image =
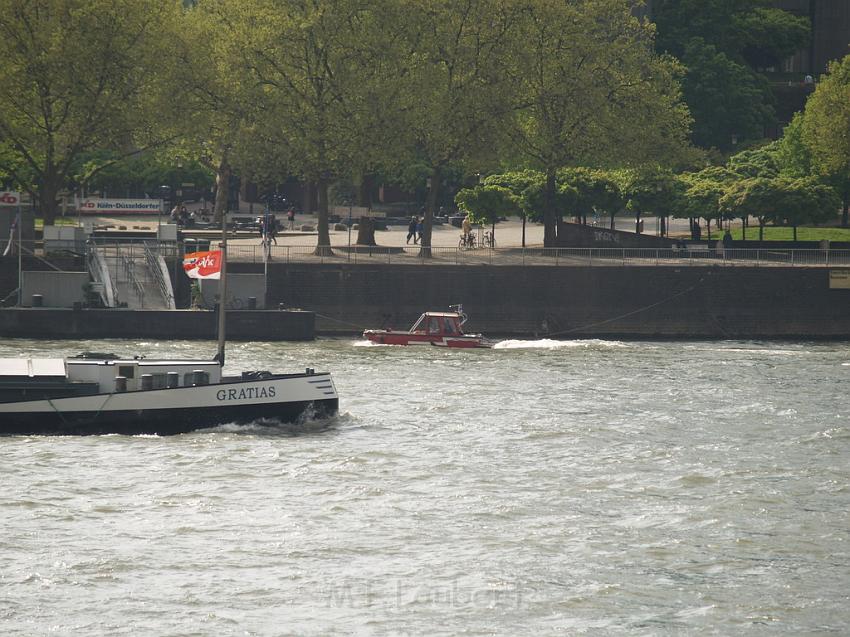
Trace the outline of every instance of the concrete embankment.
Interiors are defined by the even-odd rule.
[[[406,328],[425,310],[439,310],[461,302],[470,317],[468,329],[494,335],[618,338],[850,338],[850,289],[830,288],[830,267],[633,267],[512,267],[426,267],[391,265],[329,265],[325,264],[271,264],[269,273],[268,302],[315,311],[317,334],[351,334],[366,326]]]
[[[837,274],[845,273],[850,285],[850,269],[821,267],[675,265],[655,266],[524,266],[302,263],[269,263],[267,307],[302,308],[305,312],[259,311],[228,312],[228,336],[235,340],[305,340],[317,335],[355,334],[367,327],[407,328],[423,311],[442,309],[461,302],[471,318],[467,329],[495,336],[586,338],[794,338],[850,339],[850,290],[836,286]],[[0,311],[0,336],[59,338],[215,338],[216,319],[213,312],[43,309]],[[174,282],[179,304],[188,304],[188,279],[178,272]],[[233,272],[262,274],[262,264],[233,263]],[[0,268],[0,278],[14,288],[15,268]]]
[[[215,339],[217,332],[217,313],[210,311],[170,310],[84,309],[77,310],[53,308],[8,308],[0,310],[0,335],[7,337],[96,339],[101,338],[186,339]],[[227,340],[244,341],[294,341],[314,339],[315,316],[312,312],[298,311],[244,311],[240,310],[227,313]]]

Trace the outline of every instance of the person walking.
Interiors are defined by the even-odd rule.
[[[415,244],[416,242],[417,223],[417,219],[414,215],[411,219],[408,226],[408,233],[407,235],[406,242],[408,245],[412,236]]]
[[[295,230],[295,213],[294,208],[290,208],[287,213],[288,225],[288,230]]]
[[[416,226],[416,233],[418,237],[419,244],[421,245],[423,240],[423,219],[419,219]],[[414,241],[416,244],[416,237]]]

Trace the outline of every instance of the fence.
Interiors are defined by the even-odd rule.
[[[727,267],[813,266],[850,266],[850,250],[817,250],[728,249],[720,253],[707,249],[641,248],[481,248],[468,250],[446,247],[394,247],[334,246],[329,249],[317,250],[315,246],[271,246],[268,252],[271,263],[295,263],[302,262],[372,264],[473,265],[572,266],[721,266]],[[264,263],[264,251],[262,246],[246,245],[232,245],[227,247],[229,260],[236,262]]]
[[[731,248],[719,253],[708,248],[691,245],[687,248],[574,248],[507,247],[463,249],[455,247],[387,246],[359,246],[337,245],[318,251],[314,243],[297,245],[272,245],[268,247],[268,258],[271,263],[316,263],[456,265],[568,266],[676,266],[769,267],[773,266],[828,267],[850,267],[850,250],[820,249],[782,249]],[[87,252],[99,247],[103,254],[113,256],[118,252],[129,260],[147,262],[152,252],[168,259],[183,256],[182,244],[142,241],[124,242],[98,240],[87,244]],[[264,245],[238,239],[228,244],[228,255],[231,262],[264,264]],[[51,262],[53,254],[39,255],[43,252],[32,245],[25,247],[24,254],[33,254],[42,261]]]

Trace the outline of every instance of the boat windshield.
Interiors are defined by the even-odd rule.
[[[422,314],[420,317],[409,330],[410,332],[414,332],[418,330],[424,331],[425,327],[424,322],[426,318],[426,314]]]

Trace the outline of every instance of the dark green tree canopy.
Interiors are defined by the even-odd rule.
[[[657,50],[677,56],[688,69],[683,84],[683,92],[694,119],[693,140],[698,145],[728,151],[734,144],[733,139],[750,140],[762,138],[765,127],[775,123],[773,99],[768,83],[758,71],[775,66],[804,46],[810,37],[810,27],[807,19],[775,7],[767,0],[657,0],[653,6],[658,31]]]

